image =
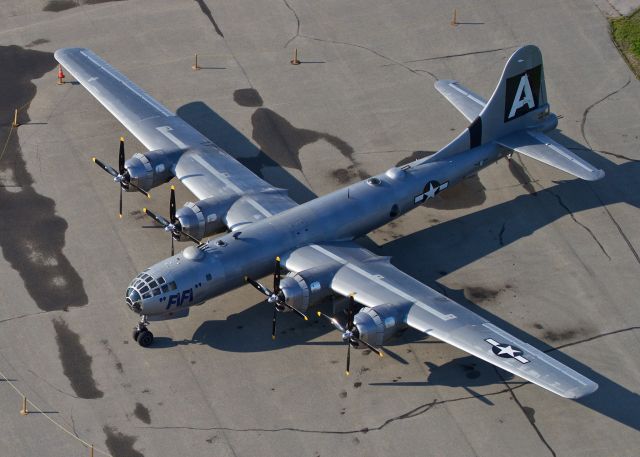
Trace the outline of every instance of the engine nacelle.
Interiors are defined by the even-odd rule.
[[[364,308],[354,316],[354,324],[358,330],[359,338],[373,346],[378,347],[382,346],[384,342],[393,336],[400,330],[407,327],[404,317],[407,311],[402,307],[393,307],[389,305],[381,305],[374,308]],[[361,349],[365,347],[364,345],[355,345],[354,347]]]
[[[283,295],[287,304],[299,310],[304,313],[310,305],[315,305],[334,293],[330,286],[334,275],[341,265],[318,266],[317,267],[295,273],[290,273],[281,279],[280,286]]]
[[[176,216],[180,223],[183,231],[200,240],[206,237],[220,232],[226,229],[225,224],[224,217],[237,196],[224,199],[214,197],[207,199],[201,200],[195,203],[188,202],[176,211]],[[184,237],[181,241],[186,241],[186,237]]]
[[[144,190],[148,190],[167,182],[173,177],[172,168],[175,164],[183,151],[175,151],[155,150],[144,153],[137,153],[125,162],[125,168],[128,170],[131,182]],[[134,188],[128,188],[127,191],[136,192]]]

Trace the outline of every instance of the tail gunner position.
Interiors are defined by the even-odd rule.
[[[435,86],[470,122],[470,126],[434,155],[385,172],[298,206],[285,192],[263,181],[88,49],[66,48],[55,52],[56,59],[151,151],[125,160],[122,146],[118,171],[96,159],[96,163],[112,175],[123,190],[144,192],[176,177],[200,199],[177,210],[172,187],[169,219],[146,211],[172,235],[172,256],[141,272],[126,290],[126,304],[141,317],[133,336],[142,347],[151,345],[154,337],[148,329],[149,321],[186,317],[191,307],[249,282],[267,297],[274,308],[272,331],[274,338],[277,312],[293,311],[305,319],[309,309],[331,295],[349,297],[346,323],[325,315],[339,331],[348,348],[347,365],[348,374],[351,347],[376,349],[399,330],[411,326],[564,397],[578,398],[597,390],[597,384],[392,266],[388,258],[376,256],[353,241],[416,207],[514,150],[585,180],[597,180],[605,174],[544,134],[557,126],[557,117],[548,110],[541,53],[536,46],[521,46],[508,60],[496,89],[488,101],[454,81],[440,80]],[[276,258],[272,290],[252,279],[273,271]],[[173,256],[173,239],[197,242]],[[204,243],[198,241],[225,230],[229,231]]]

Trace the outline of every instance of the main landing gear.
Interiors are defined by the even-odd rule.
[[[147,327],[149,323],[146,316],[142,315],[140,320],[138,324],[134,329],[132,335],[134,340],[138,342],[139,345],[143,347],[147,347],[151,345],[154,337],[151,331],[148,330]]]

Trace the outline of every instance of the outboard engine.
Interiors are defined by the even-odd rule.
[[[135,185],[143,189],[148,190],[167,182],[174,177],[173,176],[171,169],[178,159],[179,155],[184,151],[175,151],[156,150],[145,153],[137,153],[125,162],[125,167],[129,173],[130,181]],[[127,191],[134,191],[136,190],[128,187]]]

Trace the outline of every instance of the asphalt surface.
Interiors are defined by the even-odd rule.
[[[640,86],[609,39],[606,16],[615,2],[533,0],[503,3],[480,0],[456,2],[458,26],[451,26],[452,4],[444,1],[354,1],[314,2],[287,0],[237,2],[148,0],[103,1],[7,0],[0,10],[0,140],[4,148],[0,161],[0,371],[44,412],[20,416],[20,398],[6,381],[0,381],[0,444],[3,456],[86,456],[89,450],[48,420],[47,416],[83,440],[115,456],[431,456],[634,456],[640,445],[640,305],[640,226],[637,222],[640,199]],[[125,134],[128,156],[145,149],[78,84],[57,85],[53,50],[67,46],[89,47],[268,181],[288,189],[300,203],[382,170],[437,151],[467,125],[463,117],[432,88],[435,79],[454,78],[488,98],[511,51],[525,43],[538,44],[543,54],[548,95],[553,110],[562,116],[555,138],[608,173],[597,183],[585,183],[527,158],[501,161],[425,206],[372,233],[365,243],[403,269],[596,381],[601,387],[594,395],[572,402],[510,376],[454,348],[410,331],[389,343],[385,359],[358,350],[352,357],[352,377],[344,377],[345,350],[337,333],[322,322],[303,323],[290,314],[282,316],[277,341],[270,339],[270,307],[248,286],[208,302],[185,319],[152,324],[157,344],[144,350],[130,339],[137,318],[124,305],[123,292],[133,275],[169,254],[169,238],[140,213],[145,204],[164,215],[168,208],[168,186],[154,189],[151,203],[138,194],[125,195],[125,219],[117,219],[117,186],[89,160],[94,155],[115,164],[119,136]],[[22,125],[9,136],[12,112],[18,106]],[[178,185],[179,204],[193,197]],[[288,64],[297,46],[302,65]],[[194,52],[199,54],[200,71],[191,70]]]

